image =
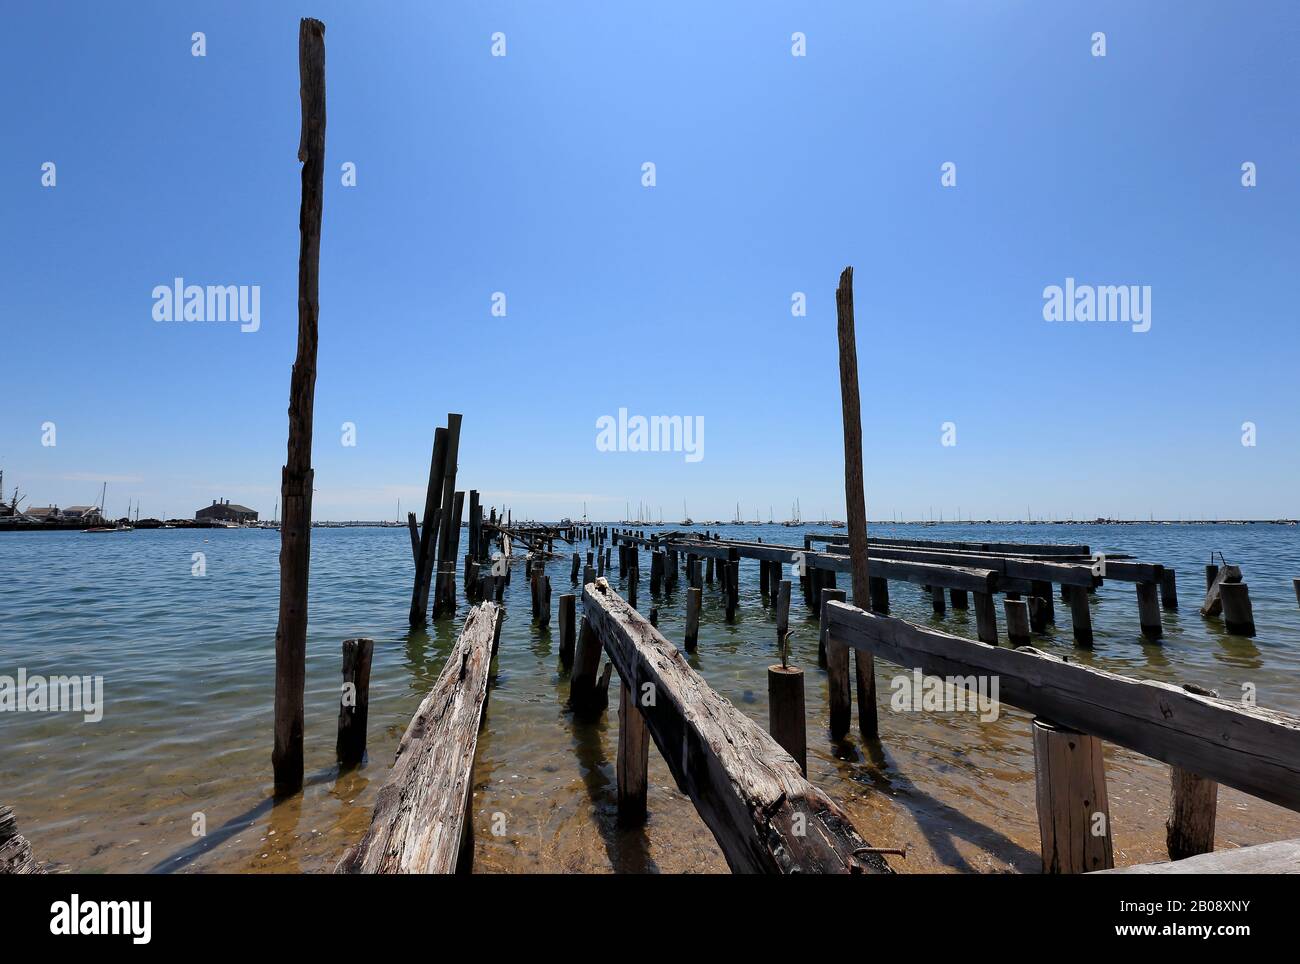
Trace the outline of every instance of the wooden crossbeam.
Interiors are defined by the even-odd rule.
[[[1300,718],[1201,694],[1163,682],[1134,679],[1060,659],[1028,647],[1013,649],[993,646],[866,612],[841,602],[827,602],[828,650],[835,643],[865,650],[901,666],[920,669],[930,675],[968,680],[980,677],[999,679],[999,700],[1062,725],[1133,750],[1293,810],[1300,810]]]
[[[396,761],[378,797],[369,830],[339,861],[335,873],[450,873],[467,871],[471,858],[469,806],[473,787],[472,773],[480,727],[487,702],[489,666],[501,626],[502,608],[493,602],[482,602],[471,610],[435,686],[416,711],[398,747]]]
[[[688,665],[682,653],[612,589],[603,577],[583,587],[584,614],[625,684],[635,696],[644,723],[679,786],[689,795],[734,872],[781,873],[825,873],[890,872],[880,854],[860,853],[867,846],[844,813],[829,797],[803,777],[796,762],[772,737],[715,691]]]

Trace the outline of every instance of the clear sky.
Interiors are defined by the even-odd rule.
[[[316,519],[391,518],[422,503],[433,430],[450,410],[465,414],[458,483],[524,516],[618,518],[639,500],[699,519],[787,515],[797,497],[807,518],[844,515],[834,290],[842,266],[854,264],[869,517],[1272,517],[1300,515],[1296,273],[1300,263],[1300,9],[1293,3],[1126,2],[660,3],[43,3],[11,6],[0,31],[0,331],[0,467],[34,505],[94,502],[105,480],[112,514],[139,498],[143,515],[184,516],[220,497],[272,513],[286,451],[288,383],[295,348],[299,202],[297,17],[326,21],[328,119],[315,443]],[[1118,322],[1046,322],[1043,289],[1073,278],[1081,284],[1151,286],[1149,332]],[[260,325],[154,321],[154,288],[178,277],[193,285],[260,285]],[[704,454],[598,451],[596,421],[619,411],[703,418]],[[791,315],[793,293],[806,293],[807,316]],[[1255,164],[1257,187],[1242,186],[1243,163]],[[956,164],[956,186],[941,185],[943,163]],[[205,33],[206,56],[192,56],[193,32]],[[492,315],[493,292],[505,293],[506,316]],[[792,56],[793,33],[806,35],[806,56]],[[356,425],[356,446],[343,446],[343,422]],[[654,162],[656,186],[643,187],[643,163]],[[505,57],[492,56],[493,33],[505,34]],[[341,184],[345,162],[355,163],[356,186]],[[42,186],[44,163],[55,163],[55,187]]]

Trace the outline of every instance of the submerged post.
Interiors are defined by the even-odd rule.
[[[836,293],[838,343],[844,443],[846,510],[852,573],[852,602],[857,607],[869,606],[870,593],[859,386],[854,320],[852,282],[853,270],[850,265],[843,270]],[[859,695],[859,726],[863,736],[874,737],[879,732],[876,711],[873,655],[863,650],[858,650],[855,657]],[[832,735],[839,738],[843,733],[835,733],[832,721]]]
[[[302,162],[301,183],[297,353],[291,376],[287,457],[282,472],[282,505],[279,614],[276,636],[276,666],[273,763],[275,796],[291,795],[301,789],[303,781],[304,696],[311,513],[313,481],[311,455],[319,312],[318,295],[326,115],[323,22],[306,17],[300,21],[299,46],[301,125],[298,159]]]
[[[342,645],[342,670],[343,682],[340,704],[336,750],[341,766],[348,767],[361,763],[364,757],[368,716],[368,694],[374,640],[369,638],[346,639]]]

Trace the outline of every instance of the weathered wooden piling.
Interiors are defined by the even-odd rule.
[[[835,601],[843,602],[847,599],[845,590],[835,588],[823,590],[821,601],[821,606],[819,614],[819,627],[818,658],[819,666],[825,667],[827,663],[826,643],[828,630],[827,609],[827,603]]]
[[[570,705],[576,716],[581,718],[595,715],[605,708],[606,698],[601,681],[597,679],[601,654],[601,645],[592,629],[589,617],[584,617],[578,636],[570,685]]]
[[[578,579],[580,564],[581,564],[580,555],[577,551],[572,554],[571,565],[571,581],[576,583]]]
[[[1214,848],[1218,785],[1215,781],[1204,778],[1182,767],[1171,766],[1171,805],[1166,827],[1167,851],[1171,860],[1178,860],[1204,853],[1212,852]]]
[[[882,577],[869,577],[869,584],[870,610],[875,613],[882,614],[889,614],[889,597],[888,580]]]
[[[1207,564],[1205,567],[1205,579],[1207,594],[1211,591],[1217,579],[1219,570],[1219,566],[1215,564]]]
[[[846,507],[852,574],[851,588],[853,601],[861,607],[869,598],[869,568],[859,386],[852,285],[853,270],[850,265],[843,270],[836,292],[838,347],[844,445]],[[865,737],[875,737],[878,732],[875,695],[874,660],[870,653],[859,651],[855,658],[859,695],[859,727]]]
[[[415,562],[415,575],[409,619],[410,625],[415,626],[424,623],[427,617],[430,588],[436,563],[435,554],[438,540],[440,503],[446,459],[447,430],[439,426],[435,431],[423,519],[419,534],[419,544]]]
[[[1075,645],[1083,647],[1092,647],[1094,640],[1088,594],[1084,588],[1076,586],[1067,587],[1063,586],[1063,590],[1069,589],[1067,600],[1071,610],[1072,629]]]
[[[1013,599],[1008,595],[1004,602],[1008,636],[1011,646],[1027,645],[1030,640],[1030,627],[1027,602],[1019,599]]]
[[[769,562],[764,559],[759,562],[760,570],[759,568],[760,595],[763,600],[768,600],[770,592]]]
[[[482,603],[471,610],[435,686],[420,704],[398,747],[395,763],[378,795],[370,827],[357,844],[349,849],[334,870],[340,873],[447,873],[468,871],[471,861],[473,766],[488,696],[489,666],[503,611],[493,603]]]
[[[976,617],[977,638],[982,642],[992,645],[999,645],[995,597],[990,593],[974,592],[974,605]]]
[[[733,558],[723,563],[726,571],[726,621],[734,622],[738,611],[739,587],[739,560]]]
[[[684,647],[687,652],[693,652],[697,650],[700,614],[702,603],[702,588],[692,587],[687,589],[686,598],[686,621],[684,641]]]
[[[1160,596],[1162,608],[1167,611],[1178,611],[1178,603],[1176,581],[1176,573],[1174,569],[1165,567],[1162,571],[1159,583]]]
[[[617,810],[619,823],[623,826],[635,826],[644,822],[647,814],[648,754],[650,738],[644,719],[637,705],[635,693],[625,679],[620,686],[619,721],[619,734],[616,760],[617,782]]]
[[[802,669],[779,663],[768,666],[769,731],[778,744],[790,755],[799,766],[801,772],[806,778],[807,770],[804,676]],[[782,592],[788,602],[790,583],[783,580]]]
[[[1037,717],[1032,722],[1036,796],[1041,843],[1043,873],[1066,874],[1084,873],[1113,867],[1113,853],[1102,746],[1099,739]]]
[[[336,753],[342,767],[349,767],[361,764],[365,753],[368,716],[369,688],[374,640],[369,638],[352,638],[342,643],[342,686],[336,744]]]
[[[550,623],[551,615],[551,588],[549,576],[539,570],[537,580],[539,591],[539,605],[538,624],[540,629],[547,629]]]
[[[433,599],[433,617],[438,618],[455,612],[454,568],[460,533],[460,525],[464,494],[455,490],[458,454],[462,420],[460,414],[448,413],[447,442],[440,513],[437,552],[437,574]]]
[[[934,615],[941,617],[946,614],[945,593],[943,587],[937,585],[930,587],[930,593],[932,604],[932,608]]]
[[[273,764],[275,794],[280,798],[300,791],[303,781],[304,704],[311,513],[314,474],[311,459],[319,309],[319,264],[326,121],[324,24],[313,18],[300,19],[298,51],[299,55],[301,124],[298,158],[302,163],[301,184],[297,352],[291,375],[287,456],[282,472],[281,500],[282,504],[279,613],[275,642],[276,662]]]
[[[779,585],[776,603],[776,631],[778,653],[783,648],[789,629],[789,615],[791,582],[784,579]]]
[[[1224,624],[1229,634],[1251,637],[1256,636],[1256,629],[1253,617],[1253,609],[1249,596],[1248,587],[1245,582],[1221,582],[1219,586]]]
[[[966,611],[968,608],[968,591],[954,588],[949,591],[951,605],[954,610]]]
[[[560,637],[560,644],[559,648],[561,663],[565,668],[570,668],[574,663],[576,595],[571,593],[560,594],[558,618]]]
[[[1163,630],[1156,583],[1152,581],[1142,581],[1136,583],[1136,592],[1138,603],[1140,628],[1143,636],[1150,640],[1159,640],[1163,635]]]
[[[1300,578],[1293,578],[1293,588],[1295,592],[1297,599],[1297,604],[1300,605]]]

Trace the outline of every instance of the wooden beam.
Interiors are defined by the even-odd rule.
[[[583,589],[586,615],[622,679],[638,694],[649,683],[655,700],[639,707],[647,728],[680,788],[691,797],[700,815],[717,840],[727,862],[734,872],[787,873],[889,872],[879,854],[854,854],[866,846],[844,813],[828,796],[805,780],[794,760],[763,730],[714,691],[688,665],[683,654],[601,579]]]
[[[300,791],[303,781],[304,704],[312,495],[314,476],[311,459],[319,313],[319,264],[326,120],[324,24],[313,18],[300,19],[299,49],[301,124],[298,158],[302,163],[301,184],[297,352],[291,375],[287,456],[282,472],[282,503],[279,612],[275,643],[276,661],[273,764],[275,796],[283,797]]]
[[[1147,863],[1100,871],[1095,873],[1115,874],[1300,874],[1300,840],[1288,840],[1214,852],[1175,861]]]
[[[472,608],[436,684],[417,710],[398,747],[396,761],[378,797],[369,830],[345,854],[334,870],[339,873],[451,873],[467,869],[462,847],[469,829],[473,765],[488,695],[489,665],[503,610],[494,603],[482,603]]]
[[[1015,649],[995,647],[884,616],[876,616],[839,602],[826,604],[831,636],[845,645],[866,650],[899,665],[943,677],[998,677],[1000,701],[1224,784],[1292,810],[1300,810],[1300,718],[1205,695],[1159,681],[1134,679],[1075,663],[1026,647]]]

